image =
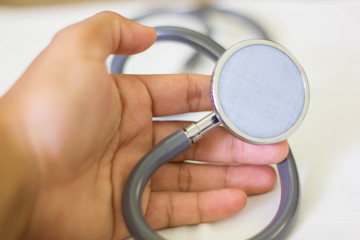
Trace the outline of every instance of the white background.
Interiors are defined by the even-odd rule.
[[[270,33],[272,39],[287,47],[303,66],[309,79],[311,92],[310,108],[303,124],[290,140],[300,174],[302,187],[302,202],[300,212],[289,239],[355,239],[360,237],[360,189],[359,185],[360,153],[360,52],[360,1],[242,1],[220,0],[213,3],[219,7],[239,11],[255,19]],[[6,92],[36,56],[49,42],[54,34],[62,28],[102,10],[112,10],[129,17],[133,17],[157,6],[183,7],[190,6],[188,1],[181,4],[144,1],[108,2],[21,8],[11,8],[0,5],[0,95]],[[164,230],[160,234],[170,239],[242,239],[250,237],[265,226],[275,214],[279,198],[279,186],[272,192],[261,196],[251,197],[245,210],[234,216],[219,222]],[[129,71],[134,73],[149,70],[167,72],[178,71],[175,66],[180,66],[174,54],[175,65],[152,66],[154,61],[147,61],[143,68],[129,67]],[[210,74],[211,70],[200,70]]]

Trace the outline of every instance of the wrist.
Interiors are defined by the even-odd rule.
[[[23,138],[20,133],[21,129],[17,128],[16,123],[16,115],[10,119],[11,111],[2,104],[4,99],[0,99],[0,174],[0,239],[20,239],[26,231],[31,215],[37,192],[38,180],[37,168],[27,148]]]

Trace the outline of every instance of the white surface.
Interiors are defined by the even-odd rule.
[[[360,1],[241,1],[221,0],[221,6],[231,9],[240,10],[259,21],[269,32],[274,40],[287,47],[304,67],[310,83],[311,97],[309,112],[303,124],[290,140],[296,159],[302,183],[302,203],[298,219],[288,239],[355,239],[360,237],[360,189],[359,185],[360,151],[360,32],[358,25],[360,18]],[[139,2],[97,3],[51,7],[15,9],[0,7],[0,95],[13,84],[37,54],[47,45],[51,38],[60,28],[89,16],[101,10],[113,10],[131,18],[157,4]],[[230,218],[215,223],[164,230],[160,233],[170,239],[243,239],[249,237],[265,226],[271,219],[277,208],[279,192],[278,186],[275,191],[261,196],[251,197],[245,210]]]

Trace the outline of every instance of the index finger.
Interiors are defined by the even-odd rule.
[[[115,79],[118,81],[141,81],[145,86],[151,99],[152,111],[154,117],[173,115],[190,112],[203,111],[211,110],[210,85],[210,77],[205,75],[193,74],[180,74],[158,75],[130,75],[114,74]]]

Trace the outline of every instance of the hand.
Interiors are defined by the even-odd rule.
[[[104,60],[111,54],[135,54],[148,48],[157,39],[154,29],[139,25],[111,12],[103,12],[59,32],[48,46],[35,60],[15,85],[2,99],[2,108],[11,118],[8,125],[22,143],[19,147],[26,149],[37,176],[36,194],[24,238],[33,239],[122,239],[129,236],[121,211],[122,192],[129,173],[141,157],[163,138],[180,128],[184,128],[189,123],[171,122],[152,122],[152,117],[207,110],[211,109],[208,76],[194,75],[113,75],[108,73]],[[286,157],[288,149],[287,142],[266,146],[257,146],[245,143],[235,138],[220,127],[206,135],[188,151],[159,169],[146,187],[143,198],[144,215],[151,226],[155,229],[213,221],[227,217],[239,211],[245,206],[247,194],[259,194],[272,190],[276,181],[275,171],[268,164],[278,163]],[[195,160],[216,163],[239,163],[236,166],[201,165],[187,164],[183,160]]]

